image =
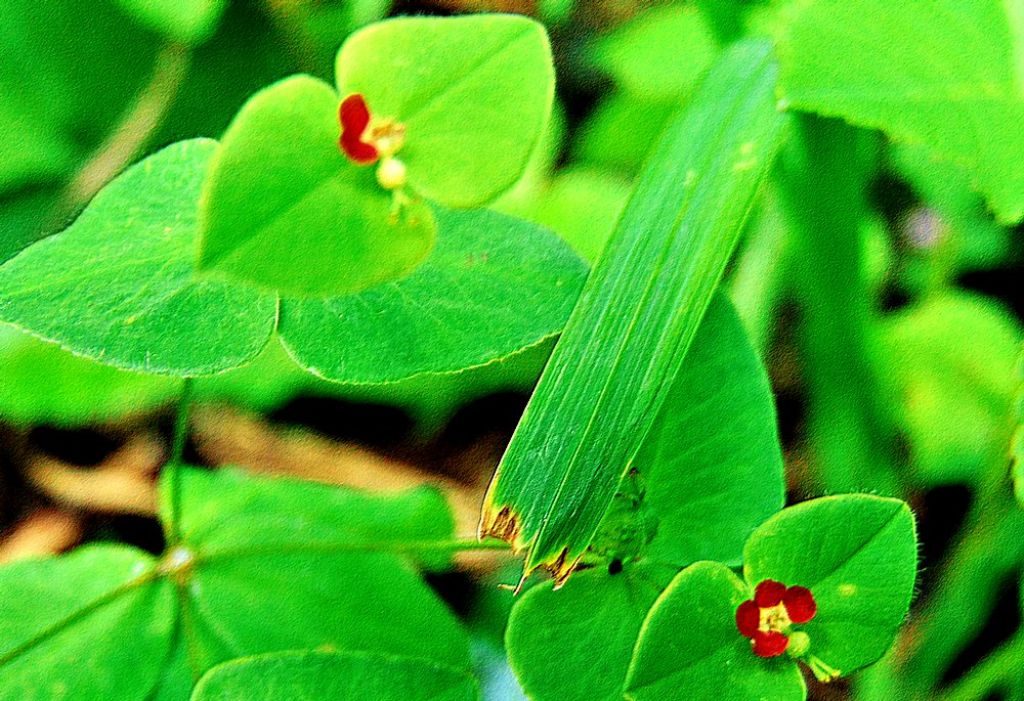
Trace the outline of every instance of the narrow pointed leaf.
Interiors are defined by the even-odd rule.
[[[671,121],[640,178],[639,184],[589,279],[488,492],[480,533],[502,537],[527,550],[525,570],[545,565],[560,579],[566,577],[592,538],[629,463],[635,455],[662,404],[735,245],[740,229],[783,136],[785,119],[774,107],[775,66],[766,42],[737,44],[715,67],[687,109]]]

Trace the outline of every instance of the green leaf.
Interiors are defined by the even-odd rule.
[[[727,297],[715,295],[659,415],[633,463],[646,486],[643,504],[657,523],[656,536],[645,549],[646,558],[681,567],[705,558],[738,564],[744,544],[753,529],[784,505],[785,487],[782,456],[776,426],[776,417],[767,375]]]
[[[549,227],[566,240],[579,255],[588,261],[596,260],[604,244],[611,233],[628,199],[630,190],[628,181],[596,168],[577,167],[562,170],[550,183],[525,209],[523,216],[541,225]]]
[[[8,97],[0,105],[0,132],[9,136],[0,141],[0,194],[14,189],[26,183],[54,178],[72,165],[74,151],[70,143],[52,130],[38,128],[38,117],[26,106],[17,104]],[[18,138],[9,138],[16,133]]]
[[[77,425],[115,420],[147,413],[173,400],[180,393],[181,381],[165,376],[147,375],[116,369],[70,353],[53,344],[44,342],[11,327],[1,327],[0,332],[0,414],[5,420],[26,426],[43,423],[62,425]]]
[[[976,187],[986,196],[1001,221],[1014,222],[1024,217],[1024,172],[1018,167],[1024,151],[1024,134],[1019,125],[1024,116],[1024,66],[1019,57],[1024,47],[1024,29],[1012,3],[984,0],[967,3],[956,0],[911,0],[895,3],[878,0],[804,0],[780,43],[782,99],[795,108],[843,118],[858,125],[882,129],[895,140],[925,144],[934,155],[960,163],[972,172]]]
[[[586,265],[555,235],[528,223],[484,210],[465,212],[438,209],[439,241],[428,260],[407,278],[372,288],[359,294],[324,300],[282,300],[280,330],[283,342],[298,363],[320,377],[350,383],[390,382],[419,374],[456,371],[494,361],[555,335],[562,329],[586,275]]]
[[[767,43],[741,43],[723,57],[688,108],[674,120],[657,146],[617,227],[590,277],[489,489],[480,532],[508,539],[518,548],[527,548],[525,572],[543,565],[563,580],[588,546],[615,493],[618,483],[652,424],[699,325],[756,194],[781,141],[786,119],[776,111],[773,97],[775,70]]]
[[[801,701],[807,696],[802,677],[795,663],[788,658],[760,659],[753,654],[749,641],[736,630],[735,611],[740,603],[751,598],[750,590],[732,571],[720,563],[700,562],[679,573],[650,610],[641,630],[626,682],[626,699],[636,701]]]
[[[236,284],[195,278],[192,261],[196,232],[195,204],[205,168],[217,145],[210,139],[175,143],[133,167],[105,187],[73,225],[60,234],[34,244],[0,267],[0,320],[17,325],[41,337],[55,341],[75,353],[125,369],[159,374],[200,375],[235,367],[254,357],[267,342],[276,321],[276,299]]]
[[[357,552],[392,551],[414,555],[431,554],[431,549],[450,540],[455,525],[443,496],[433,488],[424,487],[389,497],[298,481],[278,480],[271,482],[251,478],[240,472],[221,469],[215,475],[194,471],[187,472],[181,486],[181,498],[189,509],[183,511],[180,526],[188,541],[202,544],[204,558],[219,557],[222,553],[303,551],[335,548]],[[170,513],[170,491],[166,484],[161,496],[163,512]],[[236,512],[242,516],[230,522],[222,516],[227,512]],[[317,523],[316,532],[307,532],[310,523]],[[348,519],[339,519],[337,514],[351,514]]]
[[[588,570],[575,576],[556,592],[550,582],[534,587],[518,600],[509,618],[505,639],[511,665],[524,689],[533,701],[621,701],[624,681],[636,639],[645,616],[666,581],[648,567],[632,566],[617,575],[609,575],[602,567]]]
[[[155,560],[149,555],[126,547],[109,545],[90,545],[64,556],[22,561],[0,568],[0,698],[4,701],[51,701],[80,699],[143,700],[157,680],[174,623],[174,591],[168,582],[154,580]]]
[[[573,157],[590,165],[620,170],[630,174],[639,170],[645,158],[672,116],[679,109],[676,102],[652,102],[619,92],[613,92],[600,102],[592,114],[585,120],[572,144]]]
[[[351,652],[286,652],[232,661],[216,667],[202,679],[191,697],[193,701],[319,701],[326,699],[341,701],[474,701],[479,695],[476,681],[465,671],[414,658]]]
[[[412,559],[439,561],[451,550],[451,517],[440,494],[426,489],[383,497],[297,482],[247,479],[231,471],[210,472],[180,468],[182,538],[158,560],[128,548],[87,547],[61,557],[0,567],[4,596],[0,619],[0,699],[102,699],[130,701],[147,698],[178,699],[205,670],[228,659],[276,651],[323,648],[405,655],[460,669],[469,667],[468,639],[459,624],[412,567]],[[166,477],[161,487],[164,510],[171,501]]]
[[[845,676],[879,659],[893,643],[896,631],[907,614],[913,593],[917,567],[917,546],[913,514],[903,501],[869,495],[844,495],[815,499],[786,509],[755,530],[744,549],[744,575],[751,588],[766,578],[811,589],[817,604],[817,616],[799,628],[810,636],[810,652]]]
[[[916,475],[926,485],[972,482],[987,479],[992,462],[1003,458],[1011,426],[1007,421],[1017,389],[1014,371],[1024,333],[1010,314],[988,299],[963,293],[951,293],[934,297],[886,318],[881,328],[882,348],[878,358],[884,370],[881,374],[892,379],[892,386]]]
[[[718,43],[696,6],[675,4],[650,8],[628,23],[600,40],[594,49],[594,60],[597,66],[612,76],[618,87],[647,101],[679,99],[694,89],[719,52]]]
[[[550,47],[543,26],[523,16],[487,14],[452,18],[400,18],[374,24],[348,37],[337,56],[336,81],[342,96],[357,93],[364,95],[372,116],[397,120],[406,127],[405,144],[396,156],[408,167],[408,185],[418,194],[448,206],[467,207],[483,204],[509,189],[522,174],[548,120],[554,91],[554,74]]]
[[[191,665],[203,669],[233,657],[288,649],[328,647],[414,656],[464,668],[468,665],[468,642],[458,623],[409,565],[410,558],[438,560],[451,540],[452,520],[443,499],[435,490],[423,489],[393,496],[377,496],[326,486],[286,480],[256,480],[223,469],[214,475],[188,469],[181,474],[181,532],[184,545],[197,559],[187,570],[184,605],[198,641]],[[170,512],[170,482],[162,483],[162,514]],[[247,601],[261,612],[258,616],[237,602]]]
[[[208,38],[214,31],[227,4],[227,0],[117,0],[122,7],[147,27],[163,34],[172,40],[188,43],[198,43]]]
[[[392,217],[392,197],[377,185],[373,173],[348,161],[339,147],[338,97],[328,84],[307,76],[293,76],[260,91],[243,106],[224,135],[221,150],[214,160],[202,196],[199,268],[228,274],[264,287],[299,296],[324,296],[356,291],[409,273],[427,256],[434,241],[434,227],[431,212],[423,203],[408,203],[400,214]]]

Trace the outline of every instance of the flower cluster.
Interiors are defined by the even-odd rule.
[[[790,647],[794,624],[806,623],[814,618],[817,612],[817,605],[810,590],[800,586],[788,587],[779,581],[765,580],[756,585],[753,600],[743,601],[736,610],[736,626],[742,635],[751,639],[754,654],[760,657],[769,658],[781,655]],[[801,634],[801,643],[806,636]],[[803,651],[791,651],[799,654]]]
[[[350,160],[361,165],[368,165],[380,161],[377,172],[377,179],[383,187],[390,190],[400,189],[406,182],[406,169],[403,163],[394,157],[404,144],[405,136],[405,126],[391,118],[377,119],[372,117],[364,96],[360,94],[351,94],[342,101],[339,108],[339,119],[341,126],[339,145],[341,149]]]

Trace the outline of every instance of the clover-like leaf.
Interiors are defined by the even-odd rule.
[[[783,99],[793,107],[845,119],[859,125],[882,129],[894,139],[926,145],[933,154],[961,164],[971,171],[976,185],[1002,220],[1016,223],[1024,214],[1024,172],[1018,167],[1024,150],[1024,132],[1019,126],[1024,114],[1024,80],[1018,56],[1024,43],[1024,26],[1013,4],[989,0],[962,2],[955,0],[908,0],[894,4],[885,0],[813,0],[801,3],[780,41],[781,89]],[[915,41],[905,41],[911,30]]]
[[[917,568],[917,548],[914,519],[909,507],[900,500],[867,495],[842,495],[816,499],[787,508],[760,526],[750,537],[744,551],[744,574],[751,587],[768,580],[809,589],[817,605],[817,614],[800,628],[809,636],[809,652],[840,674],[846,675],[878,660],[890,647],[911,603]]]
[[[627,566],[620,573],[610,575],[606,568],[597,568],[580,573],[556,591],[550,581],[534,587],[518,600],[509,617],[506,640],[511,665],[524,689],[534,701],[621,701],[626,674],[643,620],[667,580],[662,569],[639,565]]]
[[[463,211],[437,209],[438,244],[424,264],[403,280],[379,285],[361,293],[323,300],[283,299],[281,306],[280,332],[283,341],[298,363],[323,378],[350,383],[390,382],[419,374],[457,371],[491,362],[533,345],[561,331],[586,276],[586,265],[567,245],[550,232],[529,223],[485,210]]]
[[[146,698],[181,701],[198,676],[218,663],[238,657],[285,650],[324,648],[413,656],[441,666],[465,670],[469,663],[468,640],[453,616],[418,576],[413,561],[441,562],[451,540],[451,517],[440,493],[426,489],[386,497],[285,480],[256,480],[228,471],[208,472],[180,467],[180,519],[175,530],[182,535],[160,559],[122,546],[89,546],[67,555],[0,568],[4,597],[0,615],[0,700],[97,698],[130,701]],[[161,486],[165,512],[171,503],[167,481]]]
[[[960,293],[934,296],[923,303],[902,310],[884,319],[881,331],[884,352],[877,361],[888,369],[883,376],[891,379],[900,409],[899,416],[909,442],[910,454],[918,478],[926,485],[969,482],[984,479],[993,454],[1004,450],[1010,428],[1006,421],[1017,391],[1014,371],[1024,333],[1010,314],[989,299]]]
[[[660,413],[633,462],[644,484],[643,505],[656,523],[656,533],[643,555],[653,561],[681,567],[706,558],[738,564],[746,540],[755,527],[783,506],[785,493],[782,456],[771,389],[762,362],[751,345],[732,305],[723,294],[714,296]]]
[[[543,26],[523,16],[487,14],[452,18],[399,18],[371,25],[349,36],[337,56],[336,79],[341,96],[363,95],[371,116],[379,120],[391,120],[404,126],[404,143],[396,156],[408,168],[408,186],[418,194],[448,206],[467,207],[486,203],[511,187],[522,174],[548,120],[553,97],[554,75],[550,48]]]
[[[173,144],[129,169],[103,189],[79,218],[66,231],[32,245],[0,267],[0,321],[10,322],[44,338],[56,341],[73,352],[110,365],[134,371],[189,376],[214,373],[237,366],[256,356],[270,338],[276,319],[276,298],[228,281],[198,279],[193,268],[197,233],[196,204],[205,170],[218,145],[212,140],[200,139]]]
[[[368,653],[346,652],[285,652],[241,659],[225,663],[214,668],[200,681],[191,697],[193,701],[318,701],[325,699],[336,701],[474,701],[479,695],[476,680],[463,670],[416,658]]]
[[[92,544],[60,557],[20,561],[0,569],[0,701],[54,701],[80,699],[144,699],[155,683],[168,650],[175,619],[174,587],[156,576],[157,563],[151,555],[123,546]]]
[[[752,654],[749,643],[736,629],[735,612],[739,605],[750,598],[750,589],[728,568],[716,562],[699,562],[680,572],[656,601],[643,624],[627,677],[625,697],[631,701],[802,701],[806,696],[803,679],[795,663],[787,659],[763,659]]]
[[[224,273],[263,287],[298,296],[326,296],[353,292],[405,275],[423,261],[433,245],[435,228],[430,210],[422,202],[410,201],[397,209],[391,195],[377,184],[373,173],[350,162],[339,148],[338,96],[328,84],[308,76],[292,76],[260,91],[243,106],[224,135],[221,150],[213,163],[202,193],[200,269]]]

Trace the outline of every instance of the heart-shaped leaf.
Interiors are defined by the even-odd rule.
[[[1014,223],[1024,217],[1024,171],[1018,166],[1024,150],[1024,78],[1018,56],[1024,37],[1024,17],[1008,3],[986,0],[965,3],[958,0],[908,0],[896,3],[885,0],[818,0],[802,3],[780,42],[782,98],[795,108],[843,118],[855,124],[882,129],[894,139],[926,145],[931,152],[968,168],[1000,219]]]
[[[917,567],[917,547],[913,515],[907,505],[900,500],[867,495],[844,495],[815,499],[786,509],[767,521],[752,534],[744,550],[744,574],[751,587],[767,579],[810,589],[817,604],[817,615],[800,629],[810,636],[810,652],[844,676],[879,659],[893,643],[896,630],[906,616],[913,593]]]
[[[635,643],[645,616],[668,579],[660,570],[644,566],[628,566],[621,572],[611,576],[605,568],[597,568],[580,573],[555,592],[550,581],[532,588],[516,603],[509,618],[506,639],[510,662],[526,692],[536,701],[621,701],[624,681]]]
[[[141,700],[155,684],[168,651],[175,620],[175,598],[172,584],[155,576],[157,564],[152,556],[128,547],[108,545],[85,546],[65,556],[19,562],[0,569],[0,701],[52,701],[82,699]]]
[[[332,648],[418,657],[443,666],[466,669],[469,663],[468,640],[453,616],[416,574],[410,559],[439,561],[451,545],[451,517],[439,492],[425,489],[383,498],[306,483],[250,479],[229,471],[213,473],[181,468],[180,532],[182,537],[160,560],[126,547],[86,547],[65,556],[0,568],[3,603],[0,613],[0,700],[100,698],[121,701],[151,698],[181,701],[198,676],[218,663],[238,657],[294,649]],[[162,485],[164,506],[170,503],[167,482]]]
[[[926,485],[969,482],[986,479],[993,455],[1004,451],[1011,428],[1006,421],[1018,389],[1014,374],[1023,334],[1011,315],[986,298],[962,294],[933,295],[929,300],[886,317],[880,331],[884,350],[878,360],[886,366],[883,376],[891,379],[918,478]]]
[[[0,267],[0,319],[57,342],[72,351],[110,365],[143,372],[189,376],[213,373],[237,366],[256,356],[271,335],[276,319],[276,298],[228,281],[198,279],[193,272],[197,230],[196,205],[204,172],[218,145],[211,140],[200,139],[173,144],[129,169],[102,190],[68,230],[33,245]]]
[[[392,196],[377,184],[372,171],[351,163],[339,149],[338,96],[329,85],[308,76],[293,76],[260,91],[243,106],[224,135],[221,151],[212,166],[202,194],[200,268],[229,274],[261,286],[300,296],[325,296],[352,292],[407,274],[426,258],[434,241],[434,223],[429,208],[420,202],[409,202],[394,212]]]
[[[631,701],[802,701],[806,695],[803,679],[795,663],[787,658],[763,659],[752,654],[749,641],[736,630],[735,612],[740,603],[750,598],[750,590],[730,569],[716,562],[699,562],[679,573],[653,606],[644,622],[627,677],[625,697]]]
[[[242,659],[220,665],[209,672],[198,684],[192,696],[192,701],[319,701],[326,699],[338,701],[474,701],[479,694],[476,682],[466,671],[414,658],[377,654],[346,652],[286,652]]]
[[[549,118],[554,88],[554,74],[550,48],[543,26],[521,15],[482,15],[450,18],[400,18],[374,24],[350,36],[337,56],[336,77],[340,95],[363,94],[372,117],[395,120],[405,126],[405,142],[397,156],[408,168],[408,184],[418,194],[448,206],[468,207],[485,203],[511,187],[522,174]]]
[[[784,505],[785,483],[772,394],[766,373],[728,299],[719,293],[712,301],[658,417],[633,463],[645,485],[644,506],[656,523],[656,535],[643,552],[650,560],[680,567],[706,558],[738,564],[745,542],[754,528]]]
[[[428,260],[405,279],[373,287],[363,293],[324,300],[282,299],[280,326],[281,339],[298,362],[315,374],[336,381],[354,383],[390,382],[418,374],[455,371],[488,363],[535,344],[561,331],[586,276],[586,265],[555,235],[534,225],[486,210],[467,212],[438,209],[439,240]]]

